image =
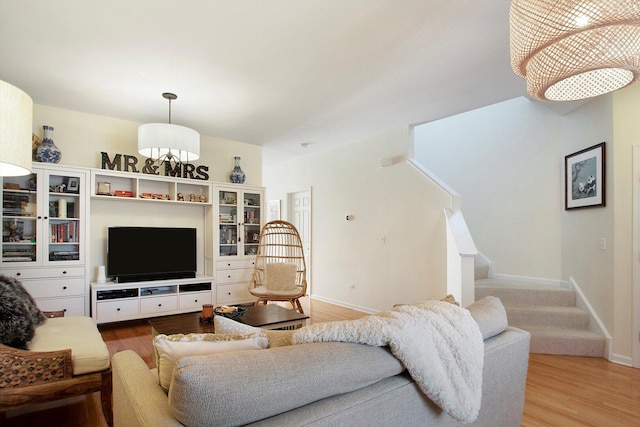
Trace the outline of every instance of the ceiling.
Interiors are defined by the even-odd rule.
[[[526,94],[525,82],[510,70],[508,22],[509,0],[84,0],[0,0],[0,79],[20,87],[32,97],[34,103],[139,122],[167,122],[169,104],[160,94],[169,91],[179,96],[172,104],[172,122],[193,128],[201,134],[262,145],[266,163],[354,141],[391,129],[435,120]]]

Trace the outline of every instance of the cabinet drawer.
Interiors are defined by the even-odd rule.
[[[85,300],[83,296],[78,297],[62,298],[35,299],[40,310],[45,311],[64,311],[66,316],[85,316]]]
[[[240,260],[218,261],[216,263],[216,270],[231,269],[253,269],[255,263],[255,259],[251,259],[247,260]]]
[[[54,267],[44,269],[40,268],[8,269],[3,269],[3,274],[9,276],[19,279],[29,279],[52,278],[71,277],[84,276],[84,267],[70,267],[66,268],[62,267]]]
[[[134,299],[124,299],[105,302],[98,302],[96,305],[96,318],[99,323],[131,319],[137,317],[138,313],[138,298]]]
[[[151,314],[164,312],[171,311],[176,311],[178,308],[178,299],[177,295],[173,295],[169,296],[163,296],[142,298],[140,301],[140,314]]]
[[[69,278],[67,279],[53,279],[45,280],[41,279],[29,280],[24,280],[22,283],[25,288],[34,298],[53,297],[61,297],[74,295],[81,296],[85,294],[84,278]]]
[[[250,280],[254,269],[238,269],[236,270],[218,270],[216,273],[216,283],[219,284],[242,282],[248,283]]]
[[[246,284],[238,284],[234,285],[230,285],[218,286],[216,292],[216,306],[251,302],[255,300],[256,298],[252,296],[249,292]]]
[[[181,293],[179,297],[179,306],[181,311],[186,310],[193,309],[194,311],[201,310],[203,304],[212,304],[212,293],[209,291],[205,292],[191,292]]]

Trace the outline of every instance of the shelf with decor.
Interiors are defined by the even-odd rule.
[[[190,204],[202,206],[212,206],[212,187],[209,181],[153,175],[140,173],[100,170],[91,170],[91,197],[98,199],[127,200],[134,200],[144,202],[153,202]]]

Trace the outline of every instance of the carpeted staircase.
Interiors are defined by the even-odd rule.
[[[576,291],[550,285],[529,284],[519,281],[510,281],[503,279],[488,278],[488,266],[481,262],[476,262],[476,278],[475,297],[477,301],[487,295],[492,295],[500,298],[507,312],[509,325],[529,331],[532,335],[530,353],[601,357],[605,355],[605,338],[600,334],[589,329],[590,317],[586,311],[576,307]]]

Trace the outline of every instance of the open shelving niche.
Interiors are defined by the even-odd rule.
[[[212,206],[212,183],[209,181],[170,177],[130,172],[110,171],[99,169],[91,171],[91,198],[98,199],[125,200],[136,200],[144,202],[189,204],[196,204],[202,206]],[[110,187],[109,191],[103,192],[104,187]],[[183,195],[183,200],[178,200],[179,194]]]

